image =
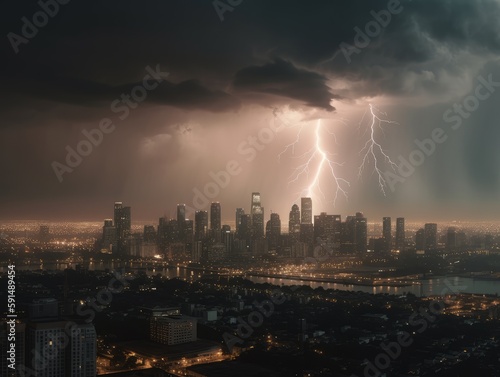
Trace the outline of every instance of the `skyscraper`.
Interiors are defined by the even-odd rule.
[[[425,230],[422,228],[416,232],[415,241],[416,250],[419,251],[424,250],[425,248]]]
[[[358,212],[355,218],[355,236],[356,252],[367,252],[367,220],[362,213]]]
[[[206,238],[208,229],[208,212],[206,211],[196,211],[195,214],[195,222],[194,227],[195,225],[194,236],[195,240],[200,241]]]
[[[251,238],[251,215],[249,214],[245,214],[241,216],[241,223],[240,230],[238,235],[238,239],[245,241],[245,246],[249,246]]]
[[[241,222],[241,216],[245,213],[243,208],[236,208],[235,217],[235,222],[236,234],[238,235],[240,230]]]
[[[255,239],[260,239],[264,237],[264,209],[261,205],[261,196],[259,192],[253,192],[251,202],[251,216],[252,238]]]
[[[281,221],[278,213],[271,213],[270,218],[266,225],[266,237],[268,240],[268,250],[276,250],[280,247],[281,235]]]
[[[383,217],[383,231],[384,247],[385,251],[390,251],[392,248],[392,232],[391,221],[391,217]]]
[[[401,218],[397,218],[396,223],[396,249],[400,250],[400,251],[404,250],[405,246],[405,219],[400,217]]]
[[[314,239],[315,243],[322,244],[332,249],[338,249],[340,240],[341,226],[341,215],[329,215],[325,212],[323,212],[319,215],[314,216]]]
[[[221,206],[219,202],[213,202],[211,203],[210,212],[210,223],[211,237],[217,241],[220,241],[221,225]]]
[[[436,249],[437,247],[437,224],[433,223],[428,223],[424,225],[425,241],[425,249],[428,250]]]
[[[446,248],[448,251],[452,251],[456,249],[458,243],[457,242],[457,231],[455,227],[451,227],[447,229]]]
[[[312,224],[313,217],[312,216],[312,199],[308,197],[305,197],[301,198],[301,224]]]
[[[116,230],[118,247],[117,245],[118,252],[125,252],[125,242],[126,238],[130,235],[131,229],[131,207],[123,207],[122,202],[115,202],[114,207],[114,222]]]
[[[186,219],[185,212],[185,204],[177,204],[177,220],[179,232],[179,237],[180,241],[185,242],[185,236],[186,238],[185,231],[185,223]]]
[[[294,204],[291,209],[290,213],[289,214],[289,224],[288,229],[291,239],[296,241],[299,240],[300,234],[300,226],[301,216],[299,206],[296,204]]]
[[[102,249],[108,252],[114,252],[117,246],[117,234],[115,226],[113,226],[113,221],[110,219],[105,219],[104,221],[103,232],[103,236]]]

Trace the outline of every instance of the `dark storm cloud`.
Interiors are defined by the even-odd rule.
[[[22,33],[21,17],[29,18],[40,9],[37,2],[12,1],[3,8],[0,25],[3,41],[0,45],[0,127],[0,138],[1,172],[8,178],[0,188],[0,208],[8,201],[15,210],[17,203],[34,201],[57,202],[59,197],[91,196],[110,200],[120,195],[120,188],[130,165],[137,161],[137,146],[142,138],[161,139],[170,125],[188,123],[194,118],[203,127],[240,125],[238,117],[246,105],[260,104],[268,108],[275,105],[295,104],[332,111],[331,100],[344,101],[372,96],[417,97],[431,102],[451,99],[457,89],[468,91],[464,83],[500,51],[500,1],[488,0],[402,0],[402,13],[392,16],[390,24],[348,63],[339,49],[341,42],[353,44],[356,26],[362,29],[373,19],[371,12],[387,9],[388,0],[309,1],[289,0],[247,0],[226,15],[221,23],[211,1],[176,0],[168,1],[109,0],[69,2],[15,54],[6,36],[8,32]],[[146,102],[105,141],[106,145],[93,155],[62,185],[58,184],[50,168],[50,161],[64,157],[64,147],[68,144],[75,145],[81,138],[81,127],[95,127],[101,117],[110,115],[111,102],[140,82],[145,73],[145,67],[158,65],[170,73],[169,79],[149,94]],[[495,138],[492,126],[479,128],[470,138],[471,168],[489,162],[488,169],[480,169],[482,178],[472,177],[494,188],[496,180],[484,178],[495,161],[485,152],[480,159],[475,151]],[[181,159],[181,148],[174,141],[167,146],[155,144],[149,161]],[[206,176],[206,172],[194,169],[192,175]],[[150,185],[163,189],[154,176]],[[413,100],[408,100],[408,106],[417,106]],[[226,114],[232,119],[226,122],[222,116]],[[169,147],[169,154],[159,154]]]
[[[243,92],[269,94],[284,97],[303,102],[308,106],[321,108],[329,111],[333,111],[334,107],[330,105],[331,98],[337,97],[330,92],[330,88],[326,84],[327,78],[317,73],[297,68],[291,63],[277,58],[274,62],[260,66],[247,67],[237,72],[232,86],[237,90]]]

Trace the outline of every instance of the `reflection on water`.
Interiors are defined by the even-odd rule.
[[[418,296],[440,295],[454,293],[500,294],[500,281],[490,280],[478,280],[461,277],[437,277],[425,280],[419,280],[415,285],[403,287],[350,285],[335,283],[316,282],[296,280],[252,276],[246,278],[256,283],[269,283],[275,285],[308,285],[313,288],[323,287],[325,289],[332,289],[350,291],[358,291],[375,294],[382,293],[401,295],[405,293],[412,293]],[[156,265],[145,262],[129,262],[125,263],[116,261],[91,261],[86,263],[85,268],[91,271],[110,270],[118,269],[123,267],[137,271],[142,271],[149,276],[160,274],[167,278],[179,278],[187,280],[195,280],[210,272],[206,272],[179,267]],[[76,263],[39,263],[41,264],[20,265],[16,266],[16,270],[20,271],[40,269],[62,271],[67,268],[76,268]],[[5,272],[5,267],[0,267],[0,272]]]

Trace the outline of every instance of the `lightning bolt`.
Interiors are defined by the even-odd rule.
[[[382,126],[382,124],[399,124],[397,122],[382,118],[381,116],[387,117],[387,114],[378,109],[371,104],[370,103],[369,108],[371,116],[371,123],[369,129],[370,135],[363,148],[361,149],[360,154],[364,154],[358,173],[358,177],[361,178],[361,177],[366,165],[370,163],[371,158],[373,158],[374,173],[377,174],[379,187],[384,196],[386,195],[385,189],[386,185],[386,181],[381,170],[384,163],[389,165],[394,171],[397,166],[386,153],[376,138],[376,129],[379,128],[384,133]]]
[[[300,124],[295,125],[285,124],[287,128],[294,128],[298,130],[294,141],[286,145],[282,152],[278,154],[279,161],[285,153],[290,152],[295,158],[303,162],[296,167],[290,176],[288,186],[299,181],[304,176],[308,179],[312,177],[311,183],[302,191],[307,197],[311,197],[318,191],[325,200],[326,196],[321,187],[321,177],[326,170],[335,186],[335,191],[333,203],[335,205],[339,196],[342,195],[348,200],[347,187],[351,186],[347,180],[338,176],[336,172],[336,168],[344,165],[334,160],[335,155],[325,150],[322,144],[322,131],[328,132],[332,137],[336,144],[338,144],[335,134],[322,126],[321,120],[317,120],[313,134],[314,142],[311,148],[307,151],[299,156],[295,156],[295,150],[298,145],[302,144],[301,138],[304,132],[310,132],[310,125]],[[337,120],[345,124],[345,119],[339,119]]]

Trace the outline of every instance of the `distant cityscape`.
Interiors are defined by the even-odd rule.
[[[494,371],[500,345],[498,340],[500,261],[500,233],[495,226],[485,225],[438,227],[437,223],[415,224],[408,230],[403,217],[383,217],[379,223],[370,223],[361,212],[345,217],[326,213],[314,214],[312,198],[304,197],[291,206],[287,224],[282,224],[279,214],[271,212],[267,221],[259,192],[251,194],[249,214],[242,208],[235,208],[234,229],[221,221],[221,202],[212,202],[209,211],[195,211],[193,220],[187,218],[186,205],[177,204],[176,218],[160,217],[157,225],[132,226],[132,209],[121,202],[114,202],[113,218],[105,219],[101,230],[94,224],[39,225],[36,232],[31,222],[30,231],[7,224],[0,226],[0,251],[2,280],[9,279],[10,265],[16,274],[16,315],[6,309],[0,347],[3,354],[9,353],[8,334],[15,332],[15,363],[19,368],[13,372],[3,357],[0,371],[2,376],[86,377],[99,375],[130,376],[231,376],[244,368],[249,375],[370,376],[381,372],[451,376],[458,370],[473,370],[480,367],[488,375]],[[396,343],[404,356],[390,358],[388,365],[379,363],[373,346],[394,347]],[[411,334],[413,352],[403,352],[397,336]],[[280,362],[269,362],[265,355],[270,355]]]

